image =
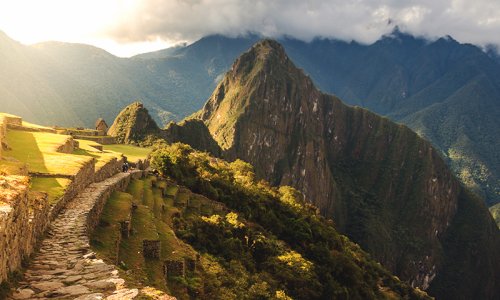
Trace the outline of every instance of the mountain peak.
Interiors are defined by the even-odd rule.
[[[243,54],[236,60],[231,69],[234,75],[246,75],[262,69],[266,72],[270,72],[273,67],[286,66],[289,60],[282,45],[276,41],[271,39],[263,39],[252,46],[248,51]]]
[[[149,135],[158,133],[160,129],[150,115],[148,111],[141,102],[134,102],[123,109],[118,115],[112,125],[109,129],[108,134],[115,137],[119,143],[130,143],[133,141],[142,140]]]
[[[305,91],[310,92],[313,88],[312,81],[300,70],[296,67],[286,54],[283,46],[274,40],[265,39],[258,42],[236,60],[231,69],[220,83],[201,111],[195,116],[200,118],[207,123],[210,131],[222,149],[228,149],[233,145],[235,129],[240,118],[255,107],[266,107],[271,110],[275,109],[275,105],[289,105],[292,98],[291,91]],[[269,103],[270,99],[280,99],[280,103]]]

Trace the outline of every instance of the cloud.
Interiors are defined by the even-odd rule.
[[[304,40],[309,40],[318,36],[370,43],[389,32],[396,24],[404,31],[417,35],[432,38],[449,35],[460,41],[483,45],[490,43],[500,45],[500,0],[419,0],[353,0],[349,1],[339,0],[128,0],[129,6],[127,10],[120,14],[116,23],[106,34],[123,43],[162,39],[170,42],[191,41],[210,34],[241,35],[251,32],[273,37],[288,35]]]

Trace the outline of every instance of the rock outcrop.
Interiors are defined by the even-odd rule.
[[[158,135],[160,133],[160,129],[144,107],[142,103],[138,102],[134,102],[121,111],[108,131],[108,135],[115,137],[117,143],[130,143],[138,140],[142,140],[150,136]]]
[[[205,125],[201,120],[195,119],[188,119],[178,123],[170,122],[167,127],[163,131],[163,137],[169,142],[180,142],[191,145],[195,149],[208,152],[217,157],[221,156],[222,150],[213,138]]]
[[[471,296],[489,299],[499,298],[500,258],[495,252],[500,250],[500,234],[486,207],[473,195],[462,187],[430,144],[406,127],[392,122],[366,110],[345,105],[336,97],[324,94],[317,90],[311,80],[289,60],[282,46],[272,40],[264,40],[254,46],[237,60],[199,113],[193,115],[204,122],[228,159],[240,158],[253,164],[258,175],[277,185],[291,185],[302,191],[321,211],[325,216],[332,217],[340,229],[401,278],[429,291],[440,299],[454,299]]]

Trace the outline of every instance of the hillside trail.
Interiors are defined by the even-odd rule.
[[[129,173],[119,173],[103,181],[91,184],[71,200],[52,223],[46,237],[42,242],[39,250],[34,257],[24,274],[24,281],[20,282],[11,299],[77,299],[81,300],[100,299],[132,299],[138,295],[138,290],[126,288],[124,280],[119,277],[118,270],[112,265],[107,264],[100,259],[96,258],[95,253],[91,251],[87,229],[87,216],[100,196],[110,187],[117,184],[136,171]]]

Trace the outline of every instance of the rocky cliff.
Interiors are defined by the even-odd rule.
[[[211,135],[204,123],[200,120],[194,119],[188,119],[190,120],[185,120],[177,124],[173,122],[169,123],[166,128],[162,132],[162,136],[169,142],[179,142],[191,145],[193,148],[211,153],[213,155],[218,157],[222,155],[222,150],[218,144]]]
[[[327,216],[332,217],[340,229],[400,277],[442,299],[459,299],[476,296],[485,299],[493,299],[499,296],[500,258],[494,253],[500,251],[500,234],[485,206],[461,186],[429,143],[407,128],[360,108],[347,106],[334,96],[324,94],[317,90],[311,80],[289,60],[280,44],[264,39],[238,58],[200,112],[193,116],[204,121],[213,137],[224,151],[224,157],[231,159],[240,158],[253,164],[258,175],[277,185],[291,185],[299,189]]]
[[[134,102],[122,110],[117,117],[108,131],[108,135],[115,137],[118,143],[130,143],[134,141],[146,139],[147,137],[159,134],[160,130],[155,121],[151,117],[147,109],[139,102]]]

